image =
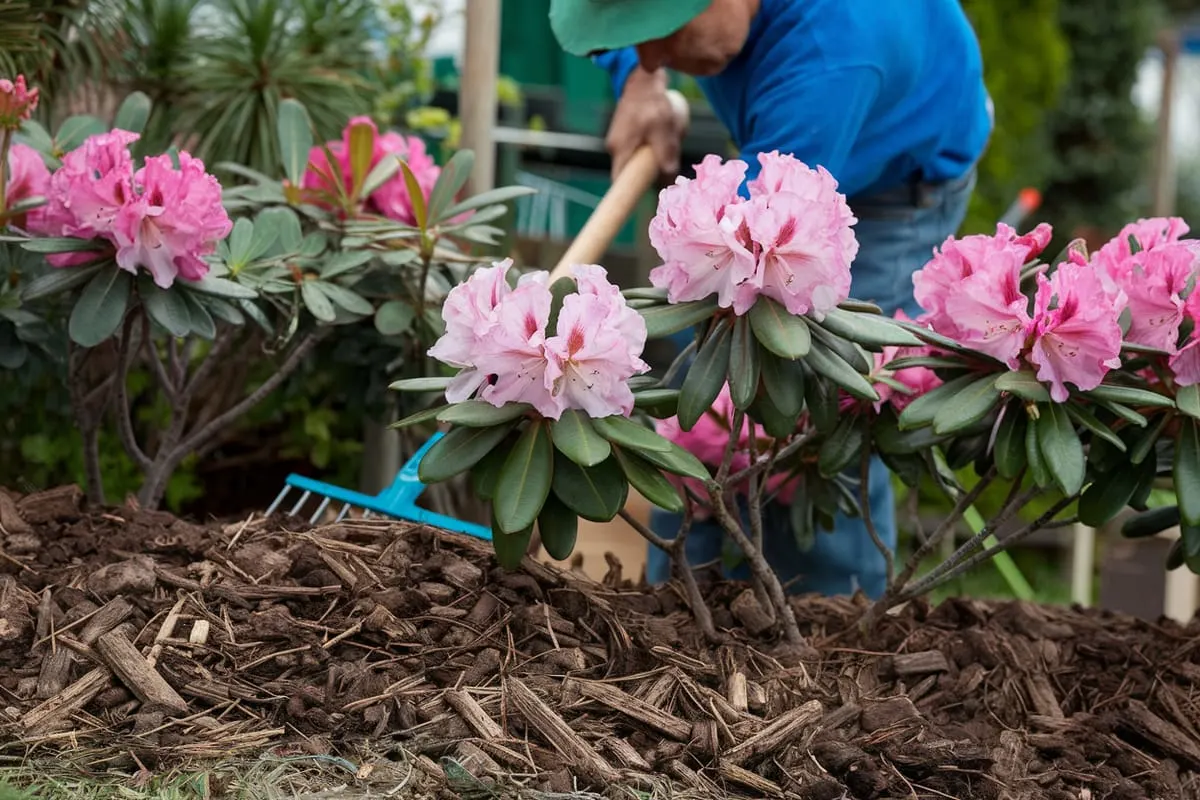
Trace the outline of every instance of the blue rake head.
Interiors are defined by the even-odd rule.
[[[314,524],[333,502],[343,503],[336,520],[342,520],[353,506],[364,509],[364,518],[376,514],[427,525],[488,540],[493,537],[490,528],[429,511],[416,505],[416,501],[426,487],[419,478],[419,467],[421,460],[428,451],[444,434],[437,431],[401,468],[391,485],[373,496],[318,481],[296,474],[288,475],[283,488],[267,510],[267,515],[276,513],[293,488],[302,493],[287,513],[298,515],[305,504],[314,496],[320,498],[319,504],[308,520]]]

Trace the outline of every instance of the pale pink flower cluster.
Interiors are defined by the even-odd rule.
[[[886,367],[897,359],[920,357],[933,355],[935,351],[929,345],[904,347],[890,346],[884,347],[881,352],[874,354],[873,386],[880,398],[873,404],[877,413],[886,404],[890,405],[898,415],[913,400],[940,385],[942,381],[931,368],[920,366],[910,366],[892,370]],[[907,391],[900,391],[890,384],[879,380],[877,376],[885,376],[905,387]],[[912,321],[902,309],[896,311],[895,318],[908,323]]]
[[[658,420],[655,427],[660,435],[688,451],[715,473],[724,459],[726,447],[733,436],[735,409],[727,383],[709,411],[703,414],[691,430],[685,431],[681,428],[676,417]],[[731,472],[735,473],[751,465],[750,445],[753,437],[758,453],[768,452],[772,439],[762,427],[743,415],[743,427],[737,434],[737,441],[731,462]],[[791,502],[800,479],[780,471],[768,477],[765,490],[786,505]],[[677,486],[690,488],[703,502],[694,505],[695,519],[705,519],[711,516],[711,508],[703,500],[709,496],[707,490],[701,481],[665,473],[667,478]],[[749,491],[748,484],[735,488],[744,495]],[[802,416],[800,427],[805,423]]]
[[[50,172],[41,155],[33,148],[20,143],[13,143],[10,147],[6,164],[5,195],[0,206],[5,209],[10,209],[18,203],[34,197],[45,197],[48,190],[50,179]],[[40,224],[44,216],[43,205],[18,216],[14,221],[17,226],[35,228]]]
[[[478,270],[448,293],[442,312],[447,330],[427,353],[432,357],[461,370],[446,390],[446,399],[453,404],[476,396],[496,406],[526,402],[544,417],[557,420],[566,409],[579,409],[592,418],[631,414],[634,398],[627,380],[650,369],[641,357],[647,334],[643,317],[627,305],[618,287],[609,282],[605,269],[595,265],[575,265],[572,273],[578,290],[565,297],[554,331],[547,331],[553,301],[545,271],[523,274],[512,288],[507,279],[511,258]]]
[[[204,259],[232,229],[232,223],[222,204],[222,189],[216,178],[206,172],[203,162],[182,151],[176,168],[169,153],[147,158],[136,171],[128,147],[139,135],[119,129],[89,137],[80,147],[66,154],[59,169],[48,180],[47,203],[34,231],[44,235],[106,240],[113,245],[118,266],[134,274],[140,268],[147,270],[160,288],[169,288],[177,278],[194,281],[203,278],[210,269]],[[48,261],[55,266],[72,266],[95,258],[94,252],[48,255]]]
[[[406,137],[391,131],[380,134],[374,121],[366,116],[358,116],[351,119],[343,131],[342,140],[329,141],[326,145],[336,161],[336,169],[331,167],[323,147],[314,147],[310,152],[308,166],[301,182],[304,189],[334,196],[338,195],[338,181],[340,177],[344,192],[348,194],[354,189],[350,155],[351,131],[358,126],[368,126],[372,135],[372,149],[367,174],[386,158],[399,158],[407,164],[427,200],[440,174],[440,169],[426,150],[423,140],[414,136]],[[386,217],[410,225],[416,224],[412,200],[402,171],[398,171],[366,198],[361,198],[367,209]]]
[[[1179,383],[1200,382],[1200,359],[1186,351],[1197,344],[1194,338],[1180,350],[1178,341],[1183,320],[1200,309],[1200,302],[1184,296],[1200,262],[1197,243],[1180,239],[1188,230],[1182,220],[1159,218],[1134,222],[1089,258],[1073,250],[1049,277],[1039,272],[1032,304],[1020,287],[1021,270],[1044,249],[1053,233],[1045,223],[1026,236],[1017,236],[1011,228],[1000,224],[995,236],[972,236],[948,240],[914,279],[915,297],[925,311],[918,320],[937,332],[1006,363],[1013,370],[1030,363],[1056,402],[1064,402],[1069,394],[1068,384],[1084,391],[1097,387],[1109,370],[1119,368],[1122,339],[1166,351]],[[1123,334],[1120,317],[1128,309],[1130,330]],[[1129,243],[1131,236],[1140,244],[1136,254]]]
[[[760,175],[746,184],[748,199],[738,195],[748,164],[739,160],[722,161],[717,155],[709,155],[697,166],[695,179],[680,178],[660,193],[658,211],[650,225],[650,240],[664,263],[649,274],[653,285],[667,290],[670,303],[700,300],[715,294],[719,305],[744,315],[761,295],[773,299],[796,315],[811,313],[818,319],[850,295],[850,266],[859,248],[852,227],[857,221],[829,172],[820,167],[813,169],[792,156],[772,152],[759,155]]]
[[[37,108],[39,97],[39,88],[28,89],[23,75],[19,75],[13,80],[0,77],[0,129],[13,130],[19,129],[22,122],[29,119]]]

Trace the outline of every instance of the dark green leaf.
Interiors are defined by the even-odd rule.
[[[543,547],[551,558],[560,561],[568,559],[574,551],[578,533],[578,516],[555,496],[552,494],[547,497],[537,521],[537,525]]]
[[[1124,405],[1120,403],[1101,401],[1097,401],[1099,406],[1109,411],[1115,415],[1139,427],[1144,427],[1148,424],[1148,420],[1144,416]]]
[[[472,469],[470,474],[472,490],[477,496],[486,501],[493,501],[497,484],[505,462],[511,449],[511,442],[504,442],[484,456]]]
[[[56,269],[40,276],[26,285],[21,292],[21,301],[30,302],[64,292],[85,284],[103,268],[113,268],[111,264],[86,267],[76,267]]]
[[[805,490],[806,485],[804,480],[799,480],[797,484],[789,510],[789,518],[794,540],[798,550],[803,553],[810,551],[815,543],[816,535],[813,506]]]
[[[254,299],[258,297],[258,293],[252,289],[227,279],[208,275],[197,281],[192,281],[188,283],[189,288],[201,293],[219,297],[239,299]]]
[[[899,426],[902,431],[931,425],[938,412],[946,405],[954,403],[958,394],[980,379],[978,373],[969,373],[942,384],[914,399],[904,408],[899,418]]]
[[[762,295],[749,310],[748,316],[754,335],[765,348],[782,358],[789,359],[803,358],[808,354],[811,341],[810,329],[803,318],[789,313],[784,306]]]
[[[628,495],[628,484],[615,457],[611,457],[599,465],[584,469],[568,459],[557,459],[552,482],[554,494],[582,518],[598,522],[606,522],[612,520],[624,506]]]
[[[365,298],[359,294],[336,283],[324,281],[305,283],[315,283],[326,296],[337,306],[352,314],[362,316],[372,316],[375,312],[374,306]]]
[[[887,370],[898,371],[904,369],[921,367],[933,370],[945,369],[956,370],[965,369],[967,365],[962,361],[951,358],[931,356],[907,356],[905,357],[897,358],[883,365]]]
[[[1081,523],[1090,527],[1100,528],[1125,509],[1138,487],[1140,480],[1139,472],[1134,469],[1120,468],[1101,475],[1083,491],[1078,504],[1078,512]]]
[[[1130,450],[1130,462],[1134,464],[1141,464],[1149,456],[1153,454],[1155,446],[1166,427],[1173,417],[1169,414],[1164,413],[1159,414],[1155,425],[1142,431],[1140,435]]]
[[[839,417],[839,399],[836,389],[827,381],[819,378],[811,372],[811,367],[803,364],[804,387],[806,402],[811,418],[819,433],[827,436],[837,424]]]
[[[175,337],[186,337],[191,331],[191,322],[189,308],[181,290],[177,286],[170,289],[162,289],[155,284],[148,274],[143,273],[138,276],[137,282],[138,292],[147,312],[151,319]]]
[[[660,470],[635,453],[615,448],[614,454],[627,480],[642,496],[655,505],[669,512],[682,513],[685,507],[683,499],[673,485],[665,478]]]
[[[1173,571],[1184,565],[1185,558],[1182,539],[1176,539],[1173,543],[1165,561],[1165,567],[1167,571]]]
[[[1129,517],[1122,523],[1121,534],[1127,538],[1144,538],[1156,535],[1181,524],[1181,514],[1178,506],[1166,506],[1147,510]]]
[[[760,365],[758,358],[760,347],[753,334],[750,323],[743,317],[738,317],[733,326],[729,367],[729,382],[731,398],[735,407],[743,411],[747,409],[753,401],[759,387]]]
[[[818,324],[832,334],[869,348],[881,349],[886,346],[919,346],[923,343],[909,331],[899,326],[890,318],[835,308],[827,313]]]
[[[1182,420],[1176,440],[1173,468],[1174,488],[1179,504],[1183,522],[1189,525],[1200,525],[1200,421],[1190,418]]]
[[[68,324],[68,332],[71,339],[82,347],[94,347],[112,336],[124,319],[132,286],[132,276],[124,270],[114,266],[95,275],[84,288],[71,313]]]
[[[859,458],[865,439],[866,427],[865,418],[859,415],[848,414],[843,416],[832,434],[823,441],[819,451],[818,464],[821,476],[831,478],[840,473],[852,464]]]
[[[556,335],[558,320],[566,297],[578,290],[575,280],[569,277],[558,278],[550,287],[552,302],[546,330],[547,338]]]
[[[1062,404],[1052,403],[1040,408],[1041,414],[1036,425],[1040,452],[1048,471],[1065,495],[1072,496],[1081,490],[1085,477],[1085,459],[1082,444]]]
[[[718,307],[715,297],[705,300],[658,306],[638,310],[647,326],[647,338],[652,340],[666,337],[710,319]]]
[[[670,441],[670,449],[666,452],[661,452],[646,450],[638,451],[641,456],[654,465],[673,474],[704,480],[711,478],[711,473],[697,457],[685,449]]]
[[[1083,394],[1091,399],[1112,402],[1137,407],[1155,407],[1170,408],[1175,406],[1171,398],[1158,393],[1143,389],[1106,384],[1101,385]]]
[[[690,431],[703,415],[711,408],[726,382],[730,357],[730,326],[728,318],[723,318],[700,348],[694,361],[688,370],[682,385],[677,415],[680,426],[684,431]]]
[[[1175,399],[1176,405],[1179,411],[1194,418],[1200,418],[1200,384],[1193,384],[1193,385],[1181,387],[1177,390]]]
[[[781,358],[761,346],[758,352],[762,389],[770,399],[775,408],[784,416],[797,418],[803,409],[805,392],[804,374],[799,361]]]
[[[815,371],[834,383],[854,397],[872,402],[880,400],[878,394],[864,375],[856,370],[842,358],[819,341],[813,341],[805,362]]]
[[[1073,420],[1087,429],[1096,436],[1111,444],[1123,453],[1127,449],[1122,439],[1113,432],[1111,428],[1101,422],[1088,410],[1076,404],[1072,403],[1066,405],[1066,410]]]
[[[913,453],[908,454],[896,453],[879,453],[880,458],[888,469],[894,473],[906,486],[912,489],[918,488],[925,471],[925,462],[923,456]]]
[[[611,453],[611,446],[608,440],[598,433],[591,420],[584,412],[574,409],[567,409],[559,419],[551,423],[551,435],[556,448],[572,461],[583,467],[592,467],[606,460]]]
[[[634,393],[634,407],[660,419],[664,419],[676,415],[680,393],[678,389],[650,389]]]
[[[1014,480],[1027,463],[1026,452],[1026,443],[1028,416],[1021,402],[1010,402],[1006,407],[998,426],[994,445],[993,458],[998,474],[1008,480]]]
[[[590,420],[596,432],[612,443],[639,451],[669,452],[671,443],[656,432],[647,428],[620,415],[614,415]]]
[[[375,313],[375,327],[380,334],[386,336],[396,336],[407,332],[411,327],[416,317],[415,309],[407,302],[400,300],[389,300],[382,304]]]
[[[300,283],[301,296],[305,305],[315,318],[323,322],[330,323],[335,321],[337,315],[331,300],[321,289],[320,282],[312,280],[305,280]]]
[[[990,374],[976,380],[965,387],[955,397],[953,401],[945,404],[936,412],[933,421],[933,428],[936,433],[944,435],[960,432],[977,424],[991,413],[1001,399],[1000,391],[996,387],[996,374]]]
[[[443,405],[421,410],[390,424],[388,428],[397,429],[402,429],[436,420],[438,415],[449,406]]]
[[[865,350],[850,341],[834,335],[814,323],[810,322],[806,319],[805,321],[809,326],[813,340],[843,360],[855,371],[866,376],[873,370],[873,358],[868,356]]]
[[[995,386],[999,391],[1010,393],[1028,402],[1041,403],[1047,403],[1051,401],[1049,391],[1036,377],[1032,372],[1023,370],[1021,371],[1000,373],[996,379]]]
[[[181,289],[180,293],[188,312],[189,318],[188,326],[192,335],[210,341],[214,339],[216,334],[216,323],[213,315],[206,304],[201,302],[201,298],[208,300],[212,299]]]
[[[544,421],[536,421],[529,425],[510,452],[498,481],[493,505],[495,517],[502,531],[512,534],[524,530],[535,522],[550,492],[555,459],[548,424]]]
[[[986,452],[989,437],[987,433],[981,433],[974,435],[960,435],[950,440],[945,448],[945,458],[948,466],[955,471],[962,470],[978,461]]]
[[[30,239],[21,243],[21,248],[29,252],[44,254],[54,254],[76,252],[102,251],[108,245],[102,240],[70,237],[46,237]],[[68,267],[62,269],[71,270],[75,267]]]
[[[499,407],[483,400],[471,399],[447,406],[437,417],[440,422],[457,426],[483,428],[510,422],[527,414],[533,409],[526,403],[506,403]]]
[[[786,415],[774,404],[772,397],[764,391],[759,393],[746,413],[749,418],[756,423],[761,424],[768,435],[774,438],[782,438],[792,435],[796,431],[799,415]]]
[[[439,483],[470,469],[501,442],[514,425],[510,423],[487,428],[456,428],[451,430],[431,447],[422,458],[418,471],[420,480],[426,484]]]
[[[1027,466],[1031,477],[1038,488],[1047,488],[1054,480],[1043,457],[1039,440],[1040,420],[1030,419],[1026,427],[1026,437],[1025,441]]]
[[[497,558],[497,562],[503,569],[512,570],[519,568],[527,554],[532,537],[533,525],[514,533],[507,533],[500,528],[498,523],[493,519],[493,549]]]

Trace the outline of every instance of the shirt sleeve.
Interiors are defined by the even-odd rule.
[[[631,47],[611,51],[592,57],[593,63],[606,70],[609,74],[614,96],[619,98],[623,91],[627,79],[639,63],[636,50]]]
[[[760,83],[760,91],[748,87],[743,125],[747,141],[739,142],[740,158],[748,163],[746,181],[753,180],[760,172],[759,153],[775,151],[791,155],[811,167],[824,166],[839,183],[839,191],[849,197],[866,188],[879,176],[875,174],[882,165],[864,165],[850,162],[849,155],[878,97],[882,82],[878,70],[871,66],[849,66],[814,73],[798,81],[786,75],[775,75]]]

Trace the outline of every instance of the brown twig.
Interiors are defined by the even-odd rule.
[[[892,585],[895,571],[895,563],[893,551],[883,541],[878,532],[873,519],[870,500],[870,471],[872,452],[869,447],[864,447],[862,451],[859,494],[863,521],[871,540],[884,558],[888,585]]]
[[[151,333],[150,319],[146,314],[142,316],[143,344],[145,355],[151,366],[160,387],[173,407],[176,401],[179,380],[171,378],[164,368]]]
[[[136,320],[136,313],[132,312],[125,317],[119,347],[116,374],[116,416],[118,435],[126,452],[139,468],[145,471],[151,467],[152,461],[138,444],[132,423],[132,416],[128,391],[128,380],[132,357],[133,326]]]

